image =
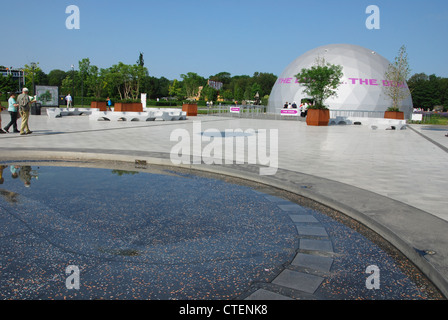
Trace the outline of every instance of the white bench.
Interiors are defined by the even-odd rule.
[[[406,128],[406,120],[391,119],[379,118],[357,117],[349,117],[337,116],[329,120],[329,125],[339,125],[344,124],[346,125],[357,124],[370,126],[371,129],[382,129],[393,130],[391,129],[400,130]]]
[[[93,111],[89,116],[89,120],[98,121],[98,120],[115,121],[154,121],[155,117],[153,112],[125,112],[103,111]]]
[[[97,108],[84,109],[72,108],[46,108],[47,115],[51,118],[58,118],[64,116],[82,115],[84,114],[89,115],[89,119],[95,121],[101,120],[118,121],[150,121],[159,120],[163,121],[186,120],[186,112],[179,109],[157,108],[144,108],[142,112],[125,112],[105,111],[101,111]]]
[[[154,113],[157,120],[169,121],[178,120],[186,120],[186,112],[181,110],[182,109],[168,108],[144,108],[144,110],[155,112]]]
[[[82,115],[84,114],[89,115],[91,114],[93,110],[99,110],[97,109],[92,109],[84,108],[80,109],[76,108],[48,108],[46,109],[47,115],[51,118],[56,118],[64,116],[73,116],[73,115],[77,116]]]

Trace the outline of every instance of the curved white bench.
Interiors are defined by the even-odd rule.
[[[82,115],[84,114],[89,115],[96,110],[100,110],[98,109],[92,109],[84,108],[80,109],[76,108],[48,108],[46,109],[47,115],[51,118],[56,118],[64,116],[77,116]]]
[[[154,121],[155,117],[153,112],[120,112],[108,111],[110,112],[104,111],[95,111],[90,114],[89,119],[95,121],[101,120],[116,121]]]

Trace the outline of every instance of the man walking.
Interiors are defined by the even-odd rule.
[[[22,92],[23,93],[18,96],[17,101],[17,102],[19,106],[19,111],[22,119],[20,131],[20,135],[24,135],[33,133],[31,132],[29,128],[28,123],[30,112],[30,105],[31,103],[27,88],[23,88]]]

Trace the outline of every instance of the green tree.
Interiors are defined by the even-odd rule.
[[[207,101],[216,101],[218,95],[218,91],[208,85],[207,85],[202,89],[201,96]]]
[[[223,100],[224,99],[226,101],[231,101],[234,97],[232,91],[229,89],[225,89],[227,90],[221,91],[221,94],[220,94]]]
[[[171,81],[164,77],[158,78],[150,76],[148,76],[143,78],[142,85],[142,92],[146,92],[148,95],[148,99],[151,98],[151,99],[158,98],[166,97],[170,95],[169,90],[170,84],[171,86]]]
[[[156,93],[156,97],[160,98],[169,96],[169,86],[171,83],[172,82],[168,79],[162,76],[162,77],[158,79],[158,89]]]
[[[182,91],[183,93],[182,87],[180,83],[177,79],[174,79],[172,83],[169,86],[169,96],[174,97],[182,98]]]
[[[431,110],[437,105],[443,105],[445,109],[448,108],[448,79],[439,77],[433,74],[428,76],[424,73],[418,73],[409,78],[407,83],[411,91],[412,99],[414,107],[418,108],[422,108],[426,110]]]
[[[314,99],[314,105],[310,108],[322,109],[326,109],[324,103],[326,99],[338,95],[336,90],[340,84],[343,73],[342,70],[342,66],[338,65],[334,65],[326,62],[324,58],[317,57],[314,65],[308,69],[304,68],[296,76],[301,85],[305,87],[304,92]]]
[[[385,80],[387,80],[389,85],[382,87],[385,93],[392,101],[392,106],[387,110],[394,111],[399,111],[399,103],[408,97],[409,93],[407,86],[405,85],[408,78],[410,74],[410,67],[408,61],[408,57],[406,51],[406,47],[402,46],[399,50],[398,55],[395,59],[393,63],[389,64],[388,68],[385,73]]]
[[[235,87],[233,97],[234,95],[234,100],[242,102],[240,101],[244,100],[244,93],[243,88],[239,87],[241,86],[236,85]]]
[[[248,86],[252,86],[252,79],[250,76],[246,75],[240,75],[232,77],[231,81],[229,85],[229,89],[232,90],[233,94],[235,100],[240,101],[244,100],[245,99],[251,99],[249,91],[247,91]]]
[[[144,61],[143,54],[141,51],[139,54],[139,57],[137,61],[136,60],[136,65],[141,66],[139,67],[144,67]]]
[[[26,64],[25,65],[23,69],[23,70],[25,74],[25,80],[26,86],[29,86],[30,94],[32,95],[36,94],[34,93],[33,82],[35,86],[36,85],[41,83],[41,81],[40,77],[42,76],[41,69],[39,66],[39,62],[35,63],[30,63],[30,65]]]
[[[440,100],[440,103],[444,106],[444,110],[447,111],[448,109],[448,78],[441,78],[439,81]]]
[[[258,93],[260,97],[263,96],[263,92],[261,86],[257,83],[253,83],[251,87],[251,99],[253,100],[256,94]]]
[[[98,99],[101,97],[105,85],[104,82],[104,78],[101,72],[97,66],[93,65],[89,67],[88,74],[86,80],[86,84],[90,95]]]
[[[213,81],[222,82],[224,87],[225,86],[229,84],[230,84],[231,80],[231,74],[228,72],[221,72],[217,74],[209,77],[209,79]]]
[[[259,84],[261,88],[259,94],[260,92],[260,96],[263,96],[271,93],[272,88],[277,80],[277,76],[271,73],[263,73],[255,72],[253,76],[253,82]]]
[[[48,84],[51,86],[56,86],[61,87],[62,85],[62,81],[66,78],[67,74],[65,71],[57,69],[53,69],[55,70],[50,71],[48,75]]]
[[[140,92],[142,82],[143,84],[143,79],[148,76],[148,72],[146,68],[138,65],[129,65],[119,62],[118,64],[114,65],[104,72],[104,77],[105,87],[107,87],[109,92],[113,92],[115,89],[121,99],[138,99]]]
[[[10,74],[7,76],[0,75],[0,92],[4,92],[2,93],[9,92],[17,92],[19,89],[19,85],[17,81],[14,81],[13,76]]]
[[[183,79],[182,83],[184,88],[187,99],[191,99],[197,96],[199,89],[200,86],[205,86],[207,81],[204,77],[200,76],[196,73],[192,72],[188,72],[187,74],[181,74],[181,78]]]

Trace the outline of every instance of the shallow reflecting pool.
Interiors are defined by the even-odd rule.
[[[3,170],[4,181],[1,187],[1,293],[1,298],[55,298],[62,297],[146,299],[231,298],[246,288],[250,282],[266,279],[270,270],[288,261],[295,252],[296,231],[287,214],[248,188],[210,179],[168,171],[159,174],[105,169],[30,165],[32,166],[9,166]],[[65,270],[70,264],[80,268],[80,291],[69,292],[65,285]]]
[[[303,239],[326,239],[331,245],[331,270],[317,273],[323,283],[315,293],[319,298],[428,298],[427,294],[402,272],[402,268],[384,251],[360,234],[318,211],[303,207],[299,213],[288,210],[293,203],[281,198],[270,196],[251,187],[174,169],[153,167],[143,171],[82,167],[83,164],[31,163],[6,163],[1,166],[0,207],[0,299],[242,299],[260,288],[267,288],[300,299],[300,293],[271,283],[285,267],[297,271],[304,271],[304,267],[293,263]],[[366,289],[366,267],[372,264],[381,264],[383,292]],[[328,233],[326,237],[299,234],[306,229],[307,224],[298,224],[295,217],[313,216]]]

